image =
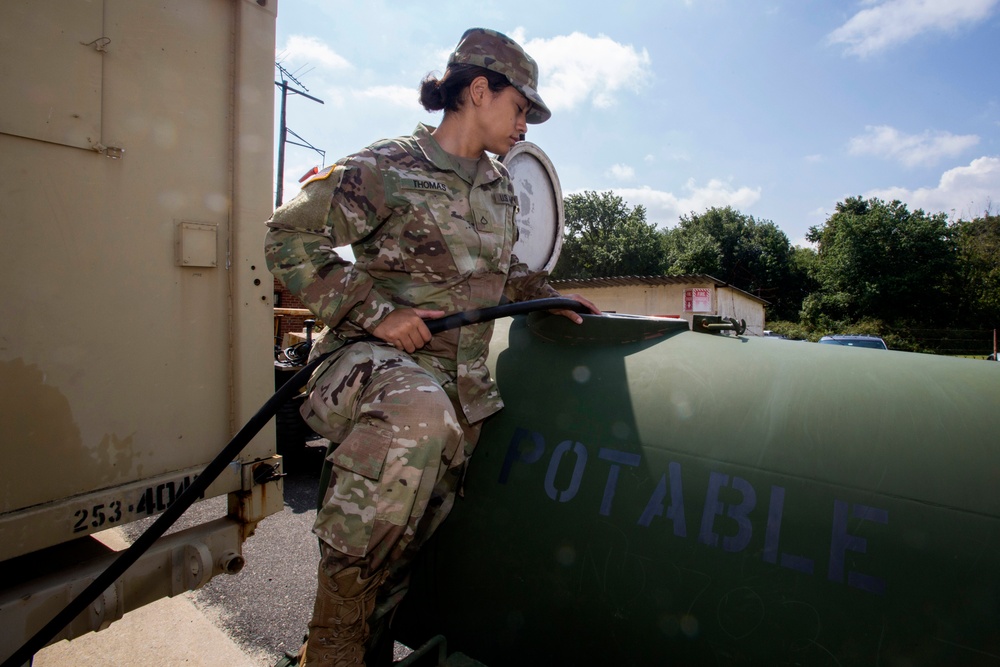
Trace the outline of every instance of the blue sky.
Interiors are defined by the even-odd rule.
[[[551,121],[530,127],[527,137],[552,159],[564,193],[614,191],[630,205],[645,205],[648,221],[663,227],[675,227],[680,216],[727,204],[758,219],[771,220],[798,246],[811,226],[822,224],[845,197],[856,196],[901,199],[911,208],[965,219],[1000,209],[1000,0],[668,0],[661,2],[521,1],[429,2],[279,0],[276,57],[323,105],[292,95],[287,102],[288,128],[324,152],[326,165],[381,138],[409,134],[419,121],[436,125],[441,115],[425,112],[416,100],[419,81],[429,72],[443,72],[449,53],[466,27],[490,27],[516,38],[540,64],[540,93],[553,112]],[[286,147],[285,201],[297,193],[299,176],[325,160],[305,147]]]

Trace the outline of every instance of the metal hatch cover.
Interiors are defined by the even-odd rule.
[[[653,317],[607,313],[598,316],[583,314],[584,323],[578,325],[563,317],[557,316],[549,312],[540,311],[529,313],[526,318],[527,329],[538,338],[545,341],[570,345],[595,344],[604,346],[652,341],[689,331],[688,321],[682,319]]]
[[[518,143],[501,159],[510,174],[520,207],[516,219],[519,232],[519,238],[513,249],[514,254],[531,269],[552,272],[559,255],[563,239],[564,213],[561,187],[553,165],[548,156],[535,144],[523,141]]]

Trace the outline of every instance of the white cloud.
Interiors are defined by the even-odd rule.
[[[382,109],[389,107],[405,110],[409,112],[423,112],[423,108],[419,103],[419,92],[415,86],[384,85],[365,88],[353,88],[341,86],[327,86],[316,93],[324,100],[326,110],[352,109],[356,111],[378,107]]]
[[[809,212],[808,212],[807,216],[811,219],[819,219],[824,220],[828,218],[835,212],[835,208],[818,207]]]
[[[646,49],[638,51],[632,46],[619,43],[604,35],[593,37],[577,32],[564,36],[526,41],[524,28],[517,28],[511,34],[538,63],[540,72],[540,94],[550,108],[554,110],[575,108],[589,101],[595,108],[607,108],[616,104],[620,95],[628,91],[637,92],[651,76],[651,59]]]
[[[713,179],[703,186],[698,186],[694,179],[689,179],[683,188],[685,192],[679,196],[672,193],[653,189],[648,187],[634,188],[613,188],[614,193],[623,198],[630,206],[643,205],[647,210],[647,220],[662,227],[673,225],[682,215],[704,212],[707,208],[731,206],[742,211],[759,200],[761,195],[761,189],[744,186],[736,188],[718,179]]]
[[[984,20],[990,15],[999,0],[877,0],[862,3],[871,7],[862,10],[827,36],[827,42],[834,45],[841,44],[845,46],[845,53],[861,57],[865,57],[903,43],[923,33],[935,31],[954,32],[961,27]]]
[[[422,110],[419,100],[419,93],[416,87],[396,86],[376,86],[367,89],[354,91],[354,95],[359,98],[379,102],[383,102],[395,106],[415,110]]]
[[[608,170],[607,174],[616,179],[622,181],[627,181],[632,180],[635,176],[635,170],[631,166],[620,164],[615,164]]]
[[[886,201],[899,200],[907,204],[911,210],[919,208],[930,214],[944,212],[954,217],[968,218],[981,215],[985,209],[998,199],[1000,191],[1000,157],[985,156],[974,160],[967,166],[953,168],[943,173],[936,187],[911,190],[900,187],[872,190],[865,194],[866,198],[874,197]]]
[[[321,40],[315,37],[300,35],[290,35],[284,48],[279,50],[280,62],[290,62],[333,70],[343,70],[352,69],[350,62],[338,54]]]
[[[926,131],[918,135],[906,135],[891,126],[866,126],[866,133],[850,140],[848,148],[851,155],[870,155],[885,159],[893,159],[908,167],[924,165],[932,165],[941,159],[954,157],[979,143],[979,137],[975,135],[956,135],[946,132],[936,132]]]

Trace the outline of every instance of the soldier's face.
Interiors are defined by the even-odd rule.
[[[530,108],[530,101],[513,86],[508,86],[494,96],[484,108],[484,119],[483,128],[485,149],[498,155],[505,155],[526,132],[527,128],[526,116]]]

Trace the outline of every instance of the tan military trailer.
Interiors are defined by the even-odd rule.
[[[8,0],[0,6],[0,261],[3,273],[0,315],[0,662],[5,661],[117,556],[94,535],[164,511],[273,391],[272,282],[262,257],[262,226],[272,209],[274,0],[154,2],[150,0]],[[282,484],[276,472],[273,426],[263,430],[205,492],[205,498],[229,495],[217,517],[161,539],[56,638],[68,638],[103,628],[133,608],[204,585],[213,576],[242,567],[242,545],[263,517],[282,509]]]

